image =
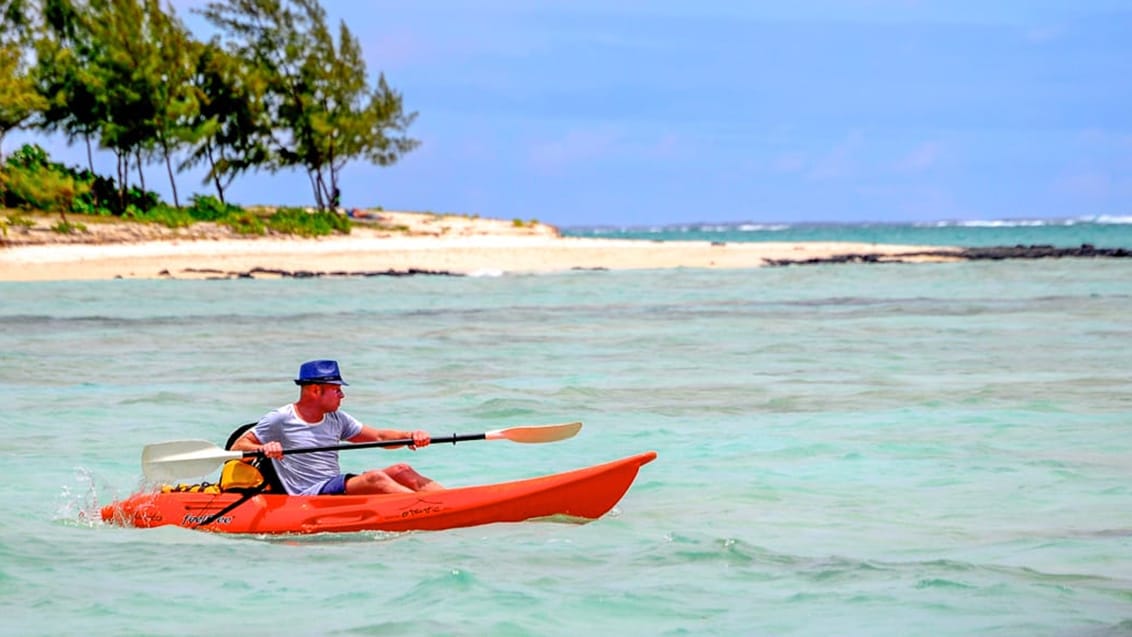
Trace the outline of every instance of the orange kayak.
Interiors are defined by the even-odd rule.
[[[238,493],[162,492],[140,493],[102,507],[101,518],[109,523],[146,528],[169,525],[226,533],[281,534],[304,534],[329,532],[439,530],[501,522],[514,522],[559,516],[580,521],[596,519],[608,512],[628,490],[641,467],[656,458],[656,452],[650,451],[598,465],[550,475],[501,483],[407,494],[298,496],[266,493],[254,495],[206,525],[200,525],[244,496]]]

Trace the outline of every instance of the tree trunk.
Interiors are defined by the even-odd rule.
[[[170,154],[167,146],[163,141],[162,145],[173,197],[175,207],[179,209],[180,207],[177,189],[174,176],[174,172],[171,163]]]
[[[83,136],[87,153],[88,169],[93,179],[95,176],[93,164],[93,156],[91,140],[89,133],[84,133]],[[101,208],[101,203],[99,193],[99,189],[92,189],[92,197],[94,209],[97,211]]]
[[[317,208],[321,211],[325,209],[324,202],[321,190],[319,180],[317,177],[315,172],[308,169],[308,176],[311,182],[312,188],[314,192]]]
[[[117,174],[119,181],[119,186],[118,191],[120,208],[124,213],[126,208],[126,183],[128,176],[128,157],[126,153],[120,150],[115,151],[117,162]]]
[[[146,191],[146,187],[144,175],[142,168],[142,154],[140,148],[135,151],[136,162],[139,179],[139,185],[140,189],[143,193]]]
[[[214,158],[211,143],[207,143],[205,149],[206,155],[211,169],[210,172],[221,204],[226,204],[224,193],[224,187],[216,168],[216,162]]]

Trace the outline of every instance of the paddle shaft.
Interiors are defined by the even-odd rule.
[[[414,441],[410,438],[349,444],[287,449],[282,450],[284,455],[369,448],[407,446],[412,445]],[[436,437],[430,437],[430,444],[445,443],[455,444],[459,442],[483,440],[488,436],[484,433],[474,434],[454,434],[450,436]],[[243,458],[261,457],[265,455],[262,451],[243,451]]]
[[[170,480],[189,475],[203,475],[228,460],[266,456],[262,451],[225,450],[206,440],[188,440],[184,441],[171,441],[146,445],[142,454],[143,472],[148,480]],[[549,425],[520,426],[474,434],[455,434],[448,436],[429,438],[430,443],[451,443],[481,440],[507,440],[518,443],[531,444],[554,442],[573,437],[582,427],[581,421]],[[291,454],[348,450],[380,447],[413,446],[413,440],[409,438],[398,439],[306,448],[284,449],[282,454]]]

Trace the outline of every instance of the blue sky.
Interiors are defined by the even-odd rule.
[[[714,1],[468,1],[401,2],[322,0],[333,23],[343,19],[361,41],[372,73],[382,71],[419,118],[409,132],[423,144],[394,167],[348,166],[343,176],[343,205],[545,220],[558,225],[644,225],[699,221],[902,221],[1132,215],[1132,6],[1123,0],[809,0],[803,3]],[[310,204],[313,200],[305,175],[265,174],[241,178],[230,194],[239,203]],[[83,162],[83,152],[52,141],[47,147],[70,164]],[[195,31],[201,23],[187,13],[198,1],[174,0],[173,4]],[[160,166],[147,170],[147,185],[167,195]],[[181,176],[180,191],[207,192],[197,176]],[[98,160],[111,175],[112,158]]]

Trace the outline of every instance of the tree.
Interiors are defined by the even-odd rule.
[[[27,7],[21,0],[0,0],[0,159],[3,158],[2,142],[6,134],[22,126],[34,115],[46,106],[46,101],[40,96],[27,54],[27,44],[31,36],[28,20]]]
[[[148,123],[165,164],[170,182],[175,206],[180,207],[172,161],[172,153],[191,140],[192,134],[189,124],[194,118],[198,108],[196,96],[190,81],[196,70],[200,46],[177,17],[171,6],[163,10],[158,0],[144,0],[142,30],[144,43],[133,73],[133,80],[149,90],[142,98],[151,100],[153,119]]]
[[[268,142],[272,133],[265,102],[266,83],[256,68],[225,52],[216,41],[202,45],[196,58],[197,68],[190,82],[196,91],[199,107],[187,125],[192,132],[190,154],[178,168],[185,169],[205,162],[209,166],[203,182],[212,182],[221,202],[225,202],[225,190],[237,176],[266,163],[269,156]]]
[[[360,45],[343,22],[339,30],[339,47],[337,51],[323,20],[313,20],[311,35],[316,44],[302,65],[303,84],[311,89],[314,104],[310,116],[311,134],[303,139],[302,152],[307,166],[314,169],[316,188],[321,189],[322,198],[336,206],[340,171],[350,159],[364,158],[379,166],[391,165],[402,155],[417,147],[419,142],[403,136],[389,136],[390,132],[403,133],[416,118],[416,113],[403,115],[401,95],[391,90],[381,73],[373,90],[366,85],[366,68]],[[330,184],[325,183],[324,168],[329,174]]]
[[[233,55],[252,61],[264,73],[267,89],[265,104],[276,126],[270,136],[271,155],[268,166],[272,171],[302,166],[308,173],[317,206],[322,210],[337,200],[339,171],[348,161],[363,158],[379,165],[390,165],[420,143],[403,135],[417,114],[403,114],[402,97],[390,89],[382,75],[371,91],[368,87],[366,70],[359,45],[344,23],[340,24],[338,47],[326,26],[326,14],[316,0],[230,0],[211,2],[201,13],[229,36]]]
[[[62,132],[70,145],[81,138],[86,146],[89,171],[94,172],[92,141],[98,134],[106,116],[107,106],[102,85],[92,69],[97,43],[93,42],[83,17],[88,7],[76,4],[70,0],[45,0],[43,7],[44,30],[35,42],[37,64],[36,75],[40,93],[47,101],[39,126],[46,130]]]
[[[113,151],[117,159],[117,172],[120,202],[125,206],[130,162],[137,161],[140,177],[142,156],[151,152],[156,136],[155,125],[157,105],[153,99],[154,79],[144,74],[149,57],[144,6],[137,0],[90,0],[87,9],[82,15],[83,36],[88,39],[83,48],[85,63],[80,71],[89,79],[86,86],[97,86],[95,110],[100,117],[98,132],[101,146]],[[144,178],[140,184],[144,191]]]

